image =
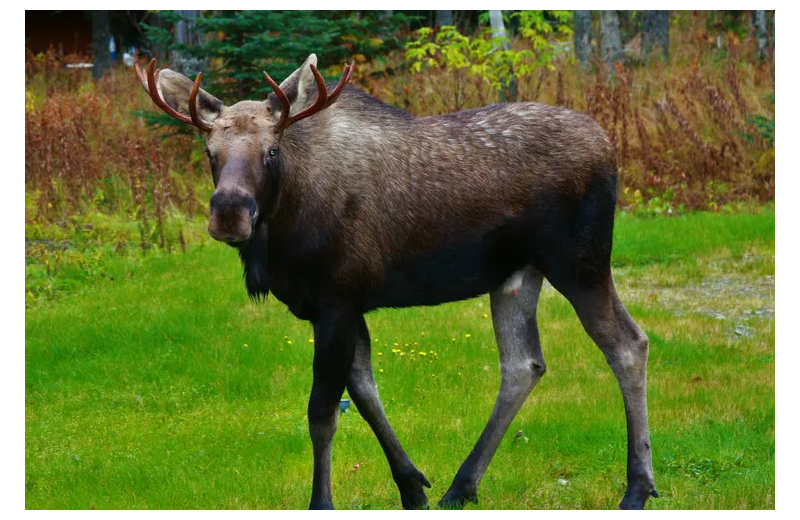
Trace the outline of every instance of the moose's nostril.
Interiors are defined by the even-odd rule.
[[[255,225],[258,214],[254,197],[248,194],[226,191],[222,192],[216,191],[210,199],[210,217],[208,231],[213,238],[230,244],[249,240]]]
[[[227,211],[245,208],[249,210],[251,215],[257,210],[254,196],[244,194],[223,192],[215,192],[210,199],[210,211],[213,213],[217,211]]]

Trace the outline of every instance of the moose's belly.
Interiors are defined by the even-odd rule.
[[[403,307],[438,304],[470,298],[489,292],[500,286],[510,275],[531,260],[526,259],[518,237],[514,237],[509,230],[500,228],[482,235],[447,245],[432,251],[406,258],[388,267],[383,284],[371,292],[366,301],[366,311],[381,307]]]

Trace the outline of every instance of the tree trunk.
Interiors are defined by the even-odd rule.
[[[449,25],[453,25],[453,10],[436,10],[436,26]]]
[[[619,22],[617,12],[612,10],[600,11],[601,54],[602,58],[607,64],[609,69],[608,73],[613,75],[615,62],[622,60],[622,54],[621,41],[619,33]]]
[[[105,71],[109,68],[111,64],[109,46],[110,35],[109,28],[109,11],[92,11],[92,31],[93,43],[94,63],[92,72],[95,80],[99,79]]]
[[[512,68],[510,78],[502,84],[499,93],[500,101],[503,102],[509,101],[510,102],[516,101],[517,97],[516,86],[516,82]],[[502,37],[507,37],[507,33],[503,22],[502,11],[498,10],[490,10],[489,12],[493,38]],[[510,50],[510,43],[506,41],[501,44],[503,50]]]
[[[669,55],[669,11],[663,10],[650,10],[646,11],[642,11],[642,49],[646,60],[656,46],[660,47],[664,59],[668,61]]]
[[[766,11],[762,10],[756,10],[754,18],[755,18],[756,44],[756,56],[759,61],[763,61],[767,55],[769,41],[766,23]]]
[[[574,37],[575,53],[581,68],[585,70],[587,67],[591,48],[590,44],[591,36],[591,11],[587,10],[576,10],[574,13]]]
[[[382,20],[388,20],[392,18],[394,11],[392,10],[381,10],[378,16]],[[379,37],[383,39],[384,39],[389,36],[385,31],[384,31],[380,33]]]
[[[195,29],[194,19],[202,18],[202,10],[178,10],[174,12],[182,18],[175,24],[175,42],[182,45],[193,46],[197,46],[203,44],[203,35]],[[204,69],[204,60],[200,58],[195,58],[179,50],[173,50],[170,54],[170,67],[174,70],[183,74],[189,77],[193,77]]]

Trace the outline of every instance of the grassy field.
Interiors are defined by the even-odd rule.
[[[205,244],[171,256],[108,264],[105,279],[89,281],[50,303],[34,304],[26,310],[26,508],[305,508],[309,502],[312,459],[304,409],[311,383],[311,326],[295,319],[274,298],[259,306],[247,300],[235,251],[220,244]],[[615,278],[629,311],[650,336],[649,398],[655,477],[662,498],[648,502],[649,508],[775,508],[774,209],[757,212],[732,215],[693,214],[667,219],[618,218],[614,251]],[[618,387],[601,354],[584,333],[569,304],[547,285],[538,311],[548,371],[512,425],[484,479],[479,494],[479,508],[609,508],[617,506],[625,487],[625,420]],[[487,297],[437,307],[378,311],[366,317],[373,337],[376,378],[390,420],[413,460],[434,485],[428,494],[432,504],[442,496],[489,416],[499,384],[499,371]],[[333,455],[333,499],[338,508],[400,508],[399,496],[377,441],[353,407],[341,417]]]

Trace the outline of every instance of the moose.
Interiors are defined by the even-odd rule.
[[[272,91],[264,101],[243,100],[229,106],[200,88],[201,74],[194,81],[170,69],[155,69],[154,58],[145,71],[136,62],[136,75],[154,103],[168,114],[203,131],[215,189],[210,199],[209,235],[239,250],[247,292],[258,301],[270,292],[298,318],[314,325],[313,381],[307,411],[314,458],[311,509],[333,509],[330,474],[332,442],[337,425],[340,399],[345,389],[376,436],[386,456],[404,508],[427,508],[429,481],[407,456],[387,419],[375,385],[365,313],[378,308],[436,305],[488,294],[501,368],[501,386],[489,421],[438,506],[453,508],[477,501],[477,488],[507,428],[546,369],[537,324],[537,301],[545,278],[571,303],[588,335],[602,351],[621,388],[627,424],[627,488],[619,508],[642,509],[649,496],[657,497],[652,468],[646,401],[647,336],[626,311],[615,289],[610,265],[617,182],[615,151],[603,130],[590,116],[564,108],[529,102],[506,103],[439,116],[415,117],[348,84],[355,64],[345,65],[339,84],[326,85],[313,54],[279,85],[265,72],[264,76]]]

